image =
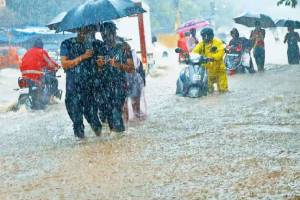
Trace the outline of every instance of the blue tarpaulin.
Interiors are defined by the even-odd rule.
[[[0,44],[6,44],[22,46],[26,48],[30,48],[35,38],[39,37],[40,38],[45,42],[43,43],[58,43],[58,44],[64,40],[65,39],[72,37],[74,37],[74,34],[69,33],[63,34],[58,34],[53,31],[51,31],[47,28],[43,27],[28,27],[30,28],[16,29],[12,29],[4,31],[0,31]]]

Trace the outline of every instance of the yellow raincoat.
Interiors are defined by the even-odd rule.
[[[199,54],[204,56],[208,58],[212,58],[214,61],[208,63],[204,65],[206,67],[208,74],[208,87],[210,92],[214,91],[213,90],[213,84],[216,83],[218,87],[219,92],[227,92],[228,90],[228,83],[227,78],[226,69],[223,57],[225,52],[223,42],[218,39],[214,38],[209,44],[207,44],[202,41],[196,45],[197,46],[193,49],[193,53]],[[216,50],[212,52],[212,48]]]

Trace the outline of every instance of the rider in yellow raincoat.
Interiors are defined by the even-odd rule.
[[[197,44],[195,48],[193,49],[193,53],[199,54],[204,56],[212,60],[212,62],[209,62],[204,65],[206,67],[208,75],[208,86],[209,92],[213,92],[214,89],[213,84],[216,83],[218,88],[219,92],[227,92],[228,90],[228,84],[225,64],[223,59],[225,51],[224,46],[221,40],[214,38],[214,34],[212,29],[210,28],[204,28],[201,32],[202,40],[201,42]]]

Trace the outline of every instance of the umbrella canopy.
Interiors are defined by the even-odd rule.
[[[234,18],[235,23],[247,26],[248,27],[255,27],[255,23],[258,21],[259,23],[260,21],[261,27],[265,28],[269,28],[276,27],[275,23],[274,22],[271,17],[268,16],[263,14],[262,14],[244,13],[243,14],[239,16]]]
[[[59,24],[63,19],[66,15],[67,13],[68,12],[63,12],[59,14],[57,16],[51,20],[51,22],[49,22],[46,26],[51,30],[55,30],[57,29]]]
[[[69,11],[65,16],[60,23],[57,24],[56,32],[64,31],[68,31],[72,30],[91,25],[95,25],[103,22],[128,16],[145,12],[145,10],[139,6],[135,5],[135,3],[129,0],[89,0],[83,4]]]
[[[300,21],[290,20],[280,19],[282,20],[278,20],[276,23],[276,26],[279,27],[294,27],[296,29],[300,29]]]
[[[199,29],[205,27],[209,25],[209,22],[204,20],[194,19],[189,21],[188,21],[181,25],[180,26],[177,30],[177,33],[187,32],[191,30],[190,29],[194,28],[195,29]]]

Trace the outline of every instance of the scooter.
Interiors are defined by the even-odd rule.
[[[251,50],[247,49],[242,50],[242,49],[237,47],[235,48],[231,47],[227,47],[226,49],[225,62],[226,68],[229,75],[232,75],[236,73],[244,73],[247,71],[246,70],[250,73],[255,73],[255,70],[254,70],[251,56],[250,51]]]
[[[211,60],[202,56],[196,56],[194,57],[187,54],[184,54],[186,59],[185,64],[186,64],[185,68],[181,71],[178,79],[177,82],[176,94],[180,96],[186,97],[197,98],[202,96],[206,96],[208,92],[208,79],[207,72],[204,66],[202,65],[204,64],[211,61]],[[177,53],[183,53],[182,49],[178,48],[174,50]]]
[[[40,110],[45,109],[45,107],[49,104],[51,96],[55,96],[56,98],[61,99],[62,95],[62,90],[58,89],[57,86],[58,83],[56,78],[61,76],[56,76],[55,72],[44,71],[44,75],[41,81],[41,83],[37,83],[29,79],[23,77],[19,77],[18,82],[19,88],[14,90],[19,91],[19,95],[17,104],[14,110],[19,110],[22,105],[25,105],[26,109],[31,110]]]

